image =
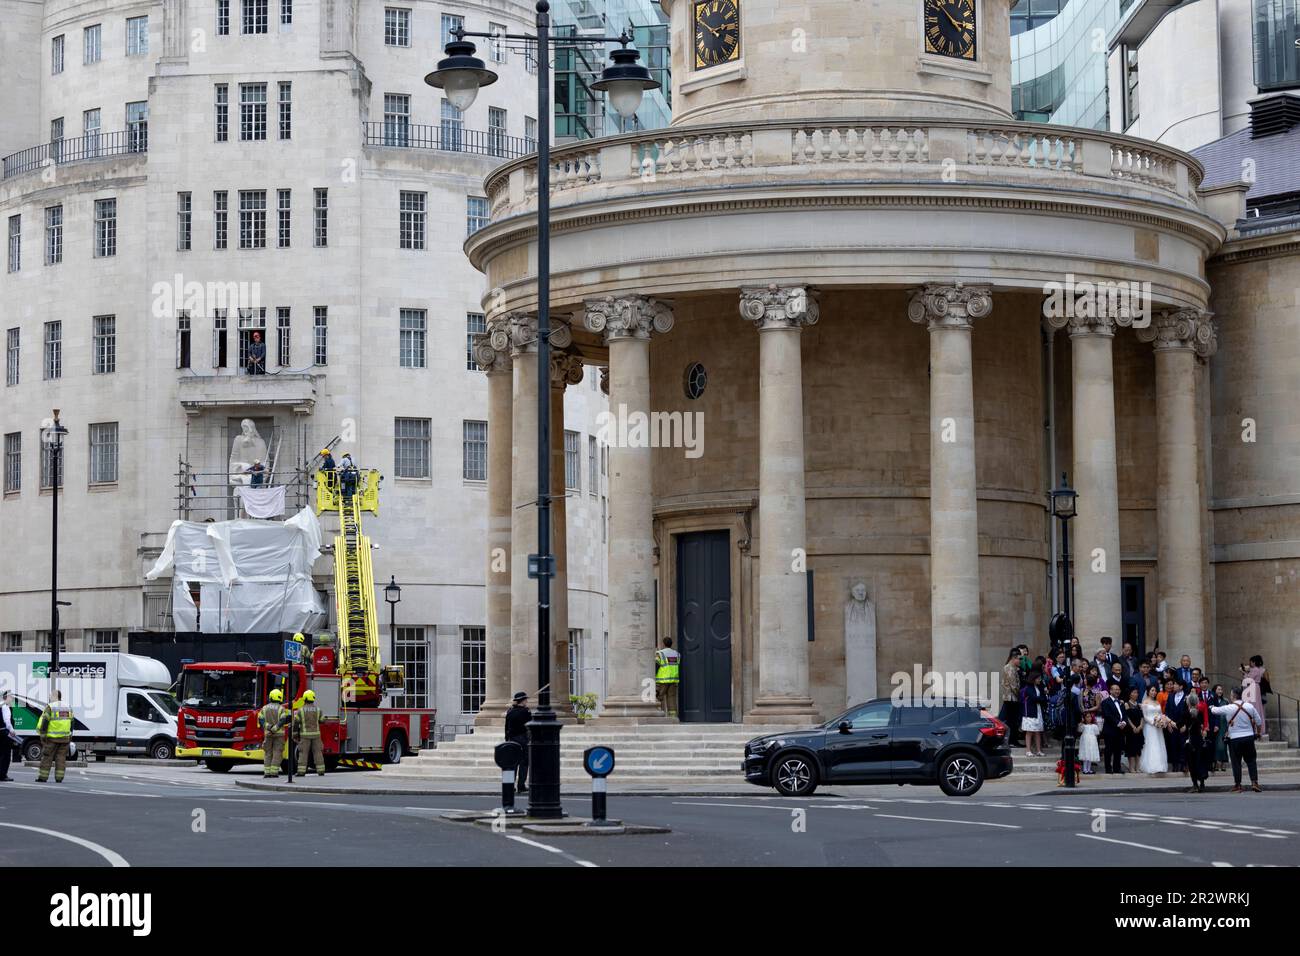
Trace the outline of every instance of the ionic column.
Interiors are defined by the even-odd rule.
[[[486,374],[488,383],[487,515],[487,558],[485,636],[486,692],[476,723],[497,727],[503,712],[508,708],[511,694],[511,631],[512,411],[513,382],[508,318],[496,317],[487,322],[487,332],[476,341],[474,351],[476,364]]]
[[[555,561],[555,574],[552,579],[551,602],[551,633],[553,638],[551,699],[553,708],[563,717],[571,713],[568,701],[568,651],[569,641],[567,569],[566,478],[564,398],[566,386],[582,382],[584,367],[581,357],[553,350],[550,354],[551,475],[552,500],[551,505],[552,551]],[[566,329],[563,336],[570,339],[571,335]]]
[[[1156,374],[1158,578],[1159,606],[1171,661],[1177,661],[1184,653],[1203,665],[1209,660],[1204,623],[1200,448],[1197,420],[1197,357],[1208,358],[1217,350],[1217,334],[1209,313],[1196,310],[1181,310],[1157,314],[1149,327],[1137,331],[1140,341],[1154,342]]]
[[[1072,396],[1073,472],[1069,477],[1078,494],[1077,515],[1072,524],[1072,561],[1075,598],[1073,621],[1075,633],[1085,648],[1095,648],[1102,636],[1112,636],[1118,645],[1122,636],[1121,574],[1113,358],[1113,342],[1116,326],[1132,322],[1107,316],[1048,317],[1056,328],[1069,327],[1072,357]]]
[[[610,635],[608,659],[608,693],[600,719],[625,720],[653,719],[662,716],[653,694],[655,634],[652,498],[651,478],[652,456],[648,440],[635,447],[615,440],[609,445],[609,558],[608,571]],[[652,333],[665,333],[673,327],[672,310],[664,303],[635,294],[587,300],[585,322],[588,329],[603,334],[609,350],[609,408],[616,420],[627,421],[629,416],[650,414],[649,342]]]
[[[528,554],[536,552],[538,541],[536,504],[537,500],[537,414],[537,316],[513,312],[508,318],[513,372],[511,518],[511,609],[510,672],[511,693],[522,690],[530,696],[530,706],[536,706],[537,680],[537,582],[527,575]]]
[[[807,633],[807,606],[805,500],[801,343],[802,327],[816,323],[820,312],[813,292],[804,285],[741,288],[740,315],[755,324],[759,332],[759,505],[760,537],[758,628],[758,682],[753,709],[746,720],[783,722],[816,714],[810,694]]]
[[[991,314],[992,299],[990,287],[931,284],[914,294],[908,305],[908,319],[928,327],[930,348],[930,558],[933,672],[944,676],[944,688],[958,692],[964,679],[955,675],[973,675],[979,672],[981,639],[978,528],[971,332],[974,320]]]

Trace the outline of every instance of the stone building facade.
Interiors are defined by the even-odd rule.
[[[995,672],[1016,642],[1044,652],[1054,603],[1055,533],[1046,495],[1063,471],[1080,497],[1070,526],[1075,630],[1090,654],[1104,635],[1183,655],[1226,680],[1244,652],[1264,654],[1278,688],[1297,687],[1297,540],[1285,517],[1300,482],[1289,425],[1279,420],[1251,446],[1237,444],[1238,390],[1264,389],[1284,406],[1297,387],[1277,377],[1295,353],[1286,332],[1297,315],[1289,264],[1211,260],[1234,234],[1245,186],[1201,191],[1202,165],[1178,150],[1108,132],[1019,123],[1011,119],[1008,3],[972,2],[975,42],[952,57],[925,40],[937,11],[921,0],[884,0],[867,8],[834,0],[738,0],[739,46],[734,59],[700,66],[695,4],[662,0],[673,26],[673,125],[662,131],[600,139],[557,150],[552,158],[552,313],[567,318],[574,360],[607,367],[611,413],[703,416],[702,454],[628,434],[610,446],[610,719],[655,720],[643,690],[658,638],[677,636],[685,653],[682,719],[781,723],[834,715],[850,701],[844,637],[853,585],[865,582],[876,638],[875,692],[889,693],[895,674]],[[536,310],[536,171],[526,157],[488,175],[492,222],[465,243],[470,258],[502,292],[487,314],[498,352],[521,348]],[[492,409],[491,519],[505,541],[508,502],[531,496],[519,424],[530,422],[528,371],[516,361],[514,388],[502,377]],[[525,640],[527,581],[519,563],[489,581],[489,696],[506,692]],[[513,548],[530,540],[516,513]],[[513,421],[515,468],[505,453]],[[1237,289],[1225,311],[1211,302]],[[1276,495],[1278,508],[1248,510]],[[1242,499],[1225,514],[1221,495]]]
[[[487,219],[481,181],[493,167],[532,148],[536,116],[534,70],[521,52],[488,52],[503,79],[464,116],[450,115],[423,77],[437,61],[451,16],[471,30],[530,27],[532,6],[514,2],[324,0],[3,2],[6,106],[0,125],[0,229],[15,228],[15,261],[0,276],[8,376],[0,397],[0,427],[8,452],[0,531],[15,560],[0,584],[0,649],[36,649],[49,640],[50,490],[42,487],[39,428],[57,407],[68,430],[60,514],[62,624],[69,650],[126,645],[128,631],[166,628],[168,582],[143,580],[188,489],[177,470],[186,463],[200,492],[186,506],[192,519],[232,517],[221,487],[240,420],[253,418],[287,478],[329,440],[385,475],[379,517],[365,519],[380,587],[394,577],[403,589],[396,616],[414,699],[440,708],[439,723],[468,723],[481,692],[485,585],[479,555],[485,535],[487,383],[472,359],[471,336],[480,328],[486,284],[460,251],[465,235]],[[570,447],[568,627],[580,633],[582,682],[600,692],[605,616],[602,504],[605,484],[591,447],[603,399],[594,373],[563,392]],[[243,325],[263,324],[270,375],[246,376],[239,359]],[[217,301],[208,284],[239,289],[258,301]],[[333,589],[328,555],[316,567],[321,590]],[[383,644],[387,648],[388,608],[381,601]],[[205,291],[192,303],[188,283]]]

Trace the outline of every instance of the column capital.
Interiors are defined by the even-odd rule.
[[[986,285],[968,285],[960,282],[950,284],[930,283],[913,293],[907,307],[908,319],[914,323],[926,325],[929,331],[944,329],[973,329],[973,319],[985,317],[991,313],[993,305],[991,287]]]
[[[562,391],[566,386],[579,384],[583,380],[585,367],[581,356],[556,350],[550,353],[550,383],[552,388]]]
[[[609,396],[609,373],[610,375],[609,365],[600,367],[600,380],[599,384],[600,390],[605,396]]]
[[[636,294],[606,296],[586,300],[584,322],[587,329],[596,333],[604,333],[605,342],[620,338],[649,339],[653,333],[663,334],[671,330],[674,324],[674,317],[670,305],[660,300]]]
[[[497,316],[486,321],[486,331],[476,336],[473,347],[474,360],[480,371],[485,373],[510,372],[512,365],[510,328],[507,316]]]
[[[511,312],[502,317],[509,330],[510,353],[515,356],[526,353],[535,353],[537,349],[538,329],[539,323],[537,313]],[[572,342],[572,331],[570,325],[562,319],[557,320],[553,317],[548,338],[550,346],[557,349],[566,349]]]
[[[741,288],[739,307],[741,316],[744,320],[753,322],[759,331],[778,329],[792,329],[799,330],[802,326],[815,324],[819,319],[819,305],[816,291],[807,285],[784,285],[773,283],[766,286]]]
[[[1213,313],[1198,309],[1180,309],[1156,313],[1148,327],[1137,330],[1138,340],[1144,342],[1153,342],[1155,351],[1184,350],[1193,350],[1199,357],[1207,359],[1217,352],[1217,328],[1212,318]]]

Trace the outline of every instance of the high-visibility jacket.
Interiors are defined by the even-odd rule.
[[[38,721],[37,729],[39,735],[53,739],[65,739],[70,738],[72,731],[73,716],[71,708],[60,702],[52,702],[45,707]]]
[[[679,672],[681,655],[675,648],[663,648],[656,653],[656,683],[663,684],[676,684],[680,682]]]
[[[293,717],[294,728],[301,738],[319,738],[321,734],[320,724],[321,718],[321,709],[314,703],[305,703],[302,707],[294,712]]]
[[[282,705],[274,702],[268,702],[258,713],[258,724],[265,734],[280,734],[290,719],[290,715]]]

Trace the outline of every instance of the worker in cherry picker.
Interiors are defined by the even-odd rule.
[[[349,452],[344,454],[339,464],[339,473],[344,500],[350,499],[355,492],[359,475],[358,471]]]
[[[323,448],[320,453],[321,459],[320,472],[323,474],[326,487],[332,489],[336,487],[337,483],[336,463],[329,448]]]

